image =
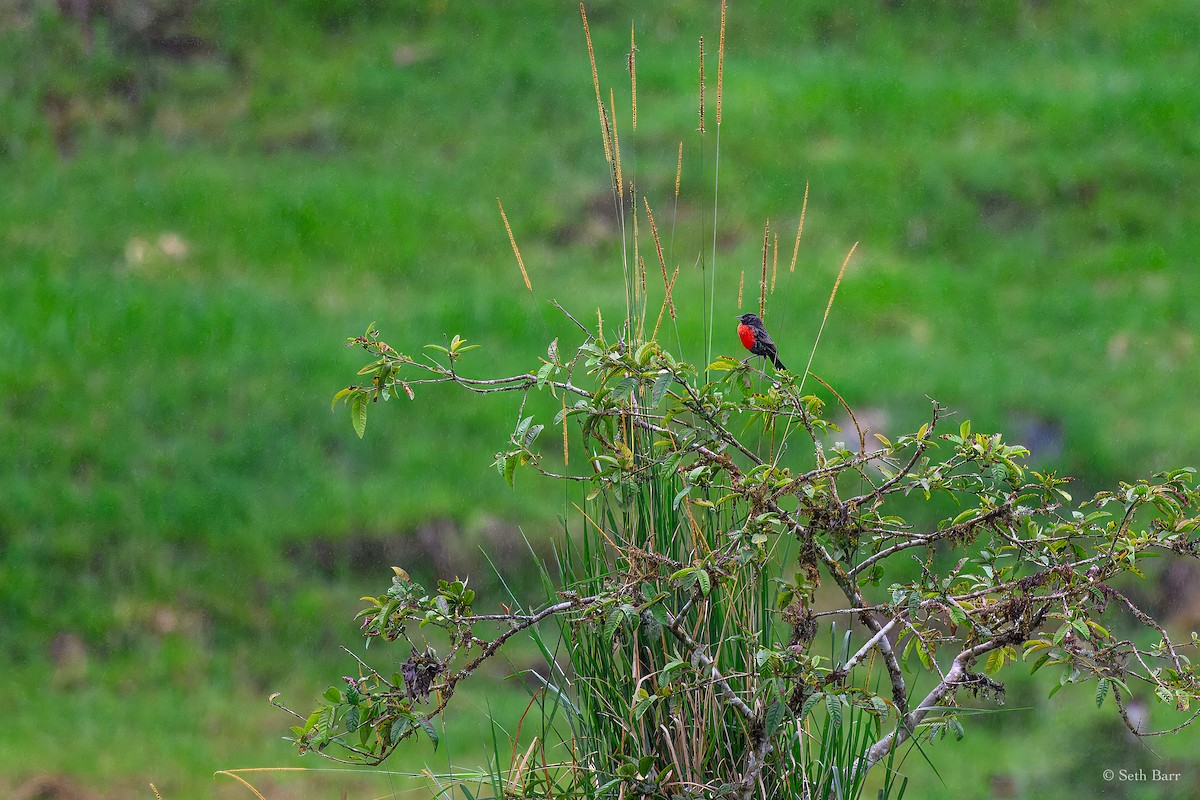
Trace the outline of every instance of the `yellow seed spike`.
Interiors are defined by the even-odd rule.
[[[634,33],[634,27],[631,23],[631,47],[628,59],[628,68],[631,80],[631,89],[632,99],[631,103],[632,115],[632,129],[636,132],[637,126],[637,93],[636,64],[635,55],[637,51]]]
[[[740,275],[738,294],[737,305],[738,310],[741,310],[743,303],[743,295],[745,274],[745,270],[743,269]]]
[[[778,245],[778,232],[775,232],[773,238],[773,251],[771,277],[771,293],[774,294],[777,278],[777,269],[779,248]]]
[[[682,164],[683,146],[683,142],[680,140],[678,151],[677,166],[677,170],[675,178],[675,198],[678,199],[680,191],[680,185]]]
[[[794,248],[789,273],[794,272],[797,260],[799,247],[804,223],[806,209],[809,190],[809,184],[806,180],[806,185]]]
[[[612,129],[609,121],[607,109],[601,105],[600,113],[601,119],[602,134],[604,138],[606,159],[610,167],[610,176],[614,190],[616,189],[617,177],[617,166],[614,157],[612,146]]]
[[[673,303],[672,299],[674,286],[679,273],[679,268],[676,267],[667,288],[665,297],[659,313],[651,340],[657,339],[657,334],[663,319],[664,313],[669,307],[673,307]],[[674,314],[671,319],[675,319]]]
[[[667,270],[659,236],[652,212],[646,197],[642,197],[644,202],[649,224],[650,224],[661,269],[664,286],[668,286],[669,282],[667,274]],[[675,310],[668,290],[667,299],[669,303],[672,319],[675,319]]]
[[[614,169],[615,171],[615,178],[618,196],[623,197],[623,181],[619,140],[617,129],[617,115],[615,109],[614,93],[610,87],[610,105],[612,125],[613,150],[615,161]]]
[[[608,162],[612,163],[612,156],[607,121],[600,90],[593,46],[585,8],[581,1],[580,8],[587,46],[598,110],[600,118],[605,155]]]
[[[646,267],[644,261],[644,257],[638,257],[638,268],[641,280],[641,296],[640,301],[641,312],[639,320],[639,336],[644,333],[644,328],[645,316],[647,312],[648,300],[646,290]]]
[[[800,384],[797,388],[800,392],[809,373],[813,359],[818,346],[831,309],[839,287],[850,259],[857,248],[858,242],[855,242],[846,257],[834,283],[814,344]]]
[[[726,0],[722,0],[721,7],[720,36],[719,40],[718,63],[717,95],[716,122],[719,127],[722,120],[723,71],[723,64],[725,49],[726,11]]]
[[[497,201],[504,225],[509,237],[511,246],[516,257],[520,271],[527,289],[532,293],[532,289],[531,282],[527,273],[513,233],[499,197]]]
[[[848,264],[857,247],[858,242],[855,242],[846,256],[837,276],[836,280],[830,295],[822,322],[822,326],[828,317],[838,289],[842,280]]]
[[[762,264],[760,288],[760,302],[759,317],[765,317],[765,311],[766,287],[770,232],[770,224],[768,219],[765,224],[763,248],[762,253]]]
[[[704,100],[705,86],[704,59],[704,39],[700,36],[699,44],[699,131],[702,135],[705,131],[705,104]]]
[[[676,314],[673,302],[673,291],[679,272],[679,267],[677,266],[674,271],[670,281],[667,286],[666,293],[666,301],[668,305],[672,320],[676,319]]]

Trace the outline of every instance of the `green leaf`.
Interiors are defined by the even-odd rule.
[[[928,670],[933,670],[933,659],[931,654],[927,648],[925,642],[916,636],[916,651],[923,666]]]
[[[768,737],[772,736],[779,728],[783,720],[786,706],[777,699],[767,710],[764,723],[764,735]]]
[[[1103,678],[1098,682],[1095,694],[1095,700],[1097,708],[1103,707],[1102,706],[1110,689],[1111,684],[1109,678]]]
[[[671,574],[667,579],[671,581],[676,581],[689,576],[696,571],[696,567],[685,567]]]
[[[418,717],[416,721],[421,729],[432,742],[436,752],[439,742],[439,737],[437,732],[431,722],[427,719],[423,717]]]
[[[335,715],[335,707],[331,706],[327,706],[322,712],[315,727],[314,746],[320,747],[329,741],[332,733]]]
[[[998,648],[989,654],[985,664],[985,672],[989,674],[995,674],[1002,668],[1005,662],[1005,655],[1004,648]]]
[[[371,373],[377,373],[385,363],[385,359],[379,359],[361,368],[357,373],[359,375],[363,375]]]
[[[948,615],[955,625],[966,625],[968,621],[968,618],[965,612],[957,605],[952,604],[947,607]]]
[[[673,659],[664,666],[660,672],[659,678],[662,683],[669,683],[673,678],[672,673],[676,670],[689,665],[690,662],[686,662],[679,659]]]
[[[903,666],[907,669],[909,657],[915,646],[915,642],[917,641],[917,637],[915,636],[910,637],[903,650],[901,661]]]
[[[375,728],[372,724],[360,723],[358,729],[360,747],[366,747],[368,742],[372,737],[375,732]]]
[[[706,371],[726,371],[734,369],[741,365],[741,361],[725,356],[721,356],[707,366]]]
[[[510,454],[505,458],[503,466],[503,474],[506,482],[510,488],[514,488],[514,477],[515,471],[518,461],[518,456],[514,454]]]
[[[337,392],[333,397],[331,404],[331,411],[335,410],[337,402],[341,400],[351,393],[354,389],[347,387]]]
[[[394,720],[389,735],[389,740],[391,745],[396,745],[407,732],[412,729],[412,723],[410,718],[405,717]]]
[[[335,687],[329,687],[323,694],[324,698],[331,703],[340,704],[343,699],[342,693]]]
[[[352,423],[355,431],[360,439],[364,438],[365,430],[368,398],[366,392],[360,392],[354,396],[351,406],[351,411]]]
[[[654,695],[651,695],[644,689],[639,688],[632,703],[632,714],[635,721],[641,719],[655,704],[658,698]]]
[[[829,694],[826,698],[827,709],[834,726],[840,728],[842,724],[842,702],[840,698],[835,695]]]
[[[700,569],[695,573],[701,593],[703,596],[707,597],[711,590],[711,578],[706,570]]]
[[[963,511],[954,518],[950,524],[953,525],[958,525],[970,519],[979,513],[979,509],[971,508]]]
[[[361,712],[358,706],[352,706],[347,712],[345,720],[346,732],[353,733],[358,729],[360,721]]]
[[[797,722],[803,720],[810,713],[812,709],[820,700],[824,696],[825,692],[815,692],[807,698],[803,704],[800,713],[797,718]]]
[[[610,643],[614,641],[617,630],[624,618],[624,616],[620,609],[615,609],[609,613],[605,621],[604,628],[604,639]]]
[[[656,408],[660,403],[674,380],[674,376],[668,372],[662,372],[656,379],[653,385],[651,397],[651,407]]]
[[[686,485],[677,493],[672,502],[672,509],[678,509],[682,501],[687,497],[691,490],[691,485]]]
[[[648,611],[651,617],[663,628],[669,627],[671,623],[667,611],[661,604],[655,603],[649,607]]]
[[[527,449],[531,446],[538,436],[543,430],[545,426],[538,424],[530,427],[525,436],[524,445]]]
[[[954,736],[957,741],[961,741],[965,736],[965,731],[960,721],[955,717],[950,717],[947,721],[947,723]]]
[[[1051,659],[1051,653],[1046,653],[1037,660],[1031,670],[1031,674],[1035,673],[1045,665]]]
[[[613,394],[619,398],[623,398],[636,390],[640,383],[638,378],[630,376],[623,379],[613,388]]]

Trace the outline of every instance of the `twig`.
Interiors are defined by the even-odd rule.
[[[839,668],[845,673],[849,673],[857,664],[871,649],[877,645],[879,641],[887,635],[900,619],[899,615],[891,619],[887,624],[883,626],[843,665]]]
[[[924,437],[919,440],[916,448],[909,462],[889,480],[869,493],[857,496],[847,501],[851,505],[859,505],[873,498],[880,497],[906,477],[926,450],[932,441],[932,436],[939,420],[943,407],[935,401],[933,405],[933,414]]]

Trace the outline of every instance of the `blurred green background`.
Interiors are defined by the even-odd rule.
[[[1,794],[49,787],[63,797],[151,797],[247,797],[219,768],[326,765],[294,756],[282,738],[289,720],[265,702],[272,690],[301,708],[352,666],[338,644],[356,646],[356,597],[384,586],[395,562],[419,575],[468,574],[482,589],[492,585],[481,549],[514,575],[530,567],[522,533],[539,547],[558,532],[562,492],[529,476],[512,492],[488,465],[516,415],[515,401],[425,391],[413,405],[373,410],[364,441],[327,404],[362,362],[341,344],[376,320],[391,343],[410,352],[455,333],[486,346],[475,370],[527,370],[555,335],[574,341],[552,298],[582,318],[621,310],[620,252],[578,7],[570,2],[144,0],[8,1],[0,5],[0,618]],[[715,74],[719,3],[598,2],[588,9],[602,83],[627,110],[629,26],[637,27],[639,128],[619,116],[625,171],[651,199],[673,265],[681,265],[681,346],[700,361],[702,291],[697,261],[717,244],[717,320],[732,319],[741,269],[752,297],[766,218],[780,234],[781,272],[768,319],[783,354],[803,362],[845,251],[860,241],[812,368],[886,433],[920,422],[931,398],[1031,446],[1035,462],[1081,477],[1076,494],[1200,459],[1197,256],[1200,250],[1200,14],[1192,0],[948,3],[874,1],[734,4],[729,13],[715,221]],[[1095,715],[1087,691],[1045,700],[1045,686],[1014,678],[1012,711],[984,717],[963,742],[933,748],[941,779],[912,759],[918,797],[1198,796],[1194,732],[1145,748],[1127,743],[1113,715]],[[400,771],[482,764],[484,747],[471,736],[488,707],[511,721],[527,700],[499,668],[435,755],[426,742],[388,766]],[[392,795],[413,786],[400,776],[275,773],[251,778],[270,798]],[[1146,590],[1146,604],[1186,632],[1200,620],[1194,577]],[[1182,770],[1180,784],[1102,782],[1101,769]],[[697,39],[708,42],[708,132],[696,133]],[[495,205],[502,198],[533,280],[535,299],[524,290]],[[797,270],[785,272],[807,180],[811,186]],[[731,326],[717,328],[716,352],[738,352]],[[684,144],[682,195],[672,200],[678,143]]]

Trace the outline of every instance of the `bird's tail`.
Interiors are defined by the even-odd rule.
[[[771,354],[772,363],[777,370],[787,370],[783,363],[778,357],[777,354]]]

